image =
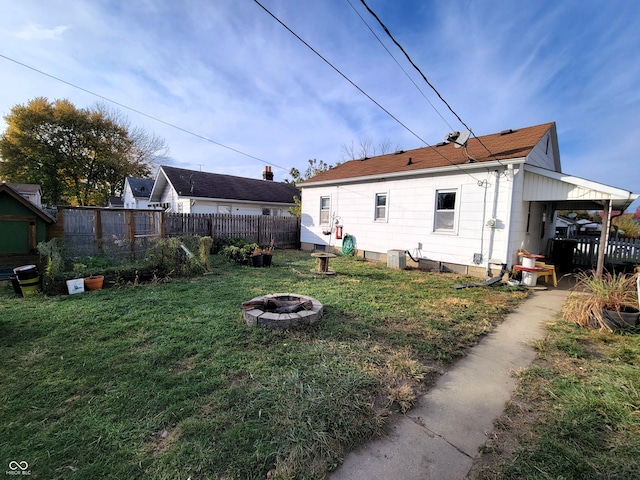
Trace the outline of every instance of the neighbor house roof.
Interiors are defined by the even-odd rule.
[[[122,198],[121,197],[113,196],[109,196],[108,201],[108,205],[109,207],[122,208],[124,207],[124,202]]]
[[[39,184],[29,184],[11,183],[7,183],[13,190],[19,193],[32,194],[36,194],[40,192],[41,188]]]
[[[55,219],[26,199],[16,190],[6,183],[0,183],[0,195],[5,194],[13,198],[27,208],[35,213],[39,217],[47,223],[51,224],[55,223]]]
[[[548,131],[555,128],[555,122],[534,126],[514,130],[510,129],[497,133],[469,139],[466,150],[462,148],[456,148],[453,142],[442,142],[432,146],[382,155],[374,157],[348,161],[315,176],[301,183],[302,187],[313,183],[406,172],[411,172],[442,167],[456,168],[469,162],[469,157],[476,163],[522,158],[526,157]]]
[[[168,180],[180,196],[192,198],[209,198],[214,199],[289,204],[294,204],[294,196],[300,195],[299,190],[291,184],[284,182],[278,182],[196,171],[167,166],[162,166],[155,183],[151,197],[151,201],[160,201],[160,196],[164,188],[163,183]]]
[[[126,179],[132,191],[133,196],[136,198],[149,199],[154,183],[153,179],[138,178],[132,177],[127,177]]]

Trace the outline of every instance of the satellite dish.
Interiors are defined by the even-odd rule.
[[[467,129],[463,132],[453,141],[455,148],[466,147],[469,138],[471,134],[471,131]]]

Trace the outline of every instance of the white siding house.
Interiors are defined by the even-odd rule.
[[[40,185],[36,184],[27,184],[7,183],[7,185],[24,198],[39,208],[43,207],[42,206],[42,193]]]
[[[259,215],[290,216],[289,208],[295,206],[294,197],[300,194],[299,190],[289,183],[273,181],[273,174],[270,167],[265,167],[262,180],[196,171],[167,166],[162,166],[157,174],[149,200],[152,206],[159,206],[171,212],[184,213],[219,213],[239,215]]]
[[[154,179],[149,179],[130,177],[126,177],[125,181],[123,197],[123,207],[130,209],[148,209],[153,207],[150,201],[150,196],[154,183]]]
[[[304,249],[340,249],[342,240],[336,238],[336,225],[353,238],[359,255],[384,260],[389,250],[404,250],[433,267],[480,275],[488,274],[493,265],[511,265],[517,262],[517,252],[521,247],[531,252],[546,253],[549,241],[555,234],[555,210],[563,208],[602,208],[602,202],[608,201],[618,209],[625,208],[638,196],[629,192],[562,174],[555,123],[541,125],[470,139],[465,148],[456,148],[454,144],[445,142],[431,147],[345,162],[300,184],[302,195],[301,244]]]

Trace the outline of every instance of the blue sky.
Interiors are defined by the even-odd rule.
[[[80,108],[94,105],[99,98],[15,63],[12,59],[178,127],[265,161],[258,161],[118,106],[131,123],[163,138],[170,148],[171,164],[185,168],[259,178],[266,163],[273,165],[276,180],[285,180],[291,167],[304,169],[309,158],[332,164],[344,160],[343,147],[366,140],[408,150],[441,141],[449,131],[464,129],[393,44],[359,0],[260,0],[262,4],[412,131],[405,129],[345,80],[251,0],[138,0],[134,1],[0,0],[0,115],[5,116],[13,106],[39,96],[68,99]],[[640,193],[640,163],[637,159],[640,118],[640,10],[634,1],[456,1],[366,0],[453,109],[477,135],[553,121],[557,122],[563,172]],[[363,18],[423,92],[416,88],[359,17]]]

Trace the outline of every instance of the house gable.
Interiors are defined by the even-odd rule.
[[[0,230],[2,234],[0,238],[0,254],[27,254],[35,251],[37,243],[46,240],[46,225],[56,221],[39,208],[26,199],[7,184],[3,183],[0,186]]]

